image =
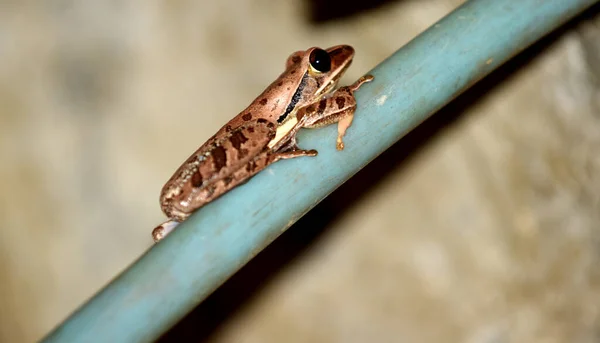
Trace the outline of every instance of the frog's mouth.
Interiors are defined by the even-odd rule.
[[[347,69],[347,65],[343,70],[340,71],[336,77],[329,80],[325,86],[321,88],[322,89],[318,92],[318,96],[322,96],[330,93],[334,90],[338,83],[345,70]]]
[[[340,79],[332,79],[319,91],[317,95],[320,97],[325,95],[331,93],[337,85],[339,80]]]
[[[350,67],[352,60],[350,60],[350,61],[344,64],[331,78],[317,93],[318,97],[329,93],[333,91],[337,85],[342,76],[345,74],[346,70]]]

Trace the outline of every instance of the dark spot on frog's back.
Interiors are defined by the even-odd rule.
[[[264,106],[268,103],[268,99],[264,98],[260,100],[260,104],[263,106]]]
[[[281,81],[276,85],[279,87],[281,87],[283,85],[283,81]]]
[[[338,109],[342,109],[344,107],[345,103],[345,98],[341,97],[337,97],[336,100],[335,99],[337,106],[338,104]]]
[[[248,141],[248,139],[246,136],[245,137],[241,131],[236,131],[231,135],[230,140],[234,148],[238,150],[240,149],[241,145],[247,141]]]
[[[222,146],[218,146],[213,149],[213,150],[211,154],[214,160],[214,165],[215,169],[218,173],[222,168],[226,166],[227,162],[227,158],[225,150]]]
[[[191,183],[193,187],[200,187],[202,184],[203,180],[202,176],[199,171],[197,171],[192,175],[191,179]]]
[[[262,124],[264,124],[268,122],[269,121],[263,118],[259,118],[258,120],[257,118],[257,123]]]
[[[255,129],[252,127],[248,127],[247,129],[249,133],[254,133]]]
[[[252,115],[251,113],[247,113],[243,115],[242,118],[244,121],[248,121],[252,119]]]
[[[232,129],[231,125],[227,125],[225,129],[226,132],[231,132],[232,130]]]

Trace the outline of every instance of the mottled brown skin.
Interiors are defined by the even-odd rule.
[[[354,52],[353,47],[341,45],[326,50],[331,60],[331,69],[327,72],[318,72],[311,67],[308,59],[314,48],[294,53],[288,58],[285,71],[249,106],[237,116],[224,125],[220,130],[187,159],[164,186],[160,198],[161,208],[169,220],[156,228],[153,232],[154,241],[162,239],[180,222],[186,219],[191,213],[235,187],[243,183],[270,164],[282,159],[317,155],[316,150],[301,150],[296,145],[295,135],[301,127],[318,127],[338,122],[338,149],[343,149],[341,138],[350,124],[356,104],[353,93],[362,83],[370,81],[373,77],[363,78],[350,87],[343,87],[327,98],[322,98],[330,93],[343,73],[350,65]],[[290,125],[283,125],[289,121]]]
[[[263,119],[258,119],[231,131],[221,139],[216,141],[211,145],[204,145],[193,154],[175,173],[163,189],[161,195],[161,208],[169,218],[182,221],[191,213],[190,208],[198,208],[211,201],[217,196],[222,194],[239,183],[235,181],[240,177],[234,171],[245,170],[246,165],[262,153],[268,143],[275,135],[276,129],[274,124]]]

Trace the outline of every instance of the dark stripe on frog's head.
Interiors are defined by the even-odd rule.
[[[306,85],[308,75],[307,71],[303,76],[299,85],[296,91],[293,95],[291,100],[286,109],[286,110],[277,120],[278,123],[282,123],[293,110],[294,110],[302,95],[302,93]]]

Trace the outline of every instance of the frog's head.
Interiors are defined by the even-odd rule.
[[[303,71],[302,75],[309,79],[309,88],[312,95],[318,97],[331,91],[337,84],[339,80],[350,65],[354,55],[354,48],[348,45],[338,45],[325,50],[317,47],[313,47],[305,51],[299,51],[289,56],[286,66],[288,70],[297,68]]]

